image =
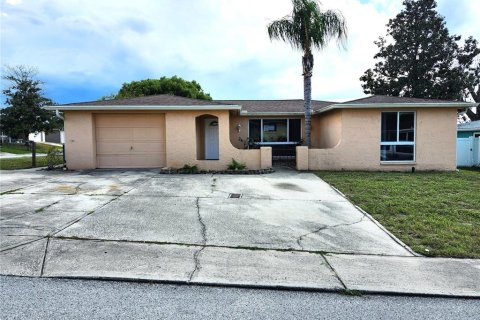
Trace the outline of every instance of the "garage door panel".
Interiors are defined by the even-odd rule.
[[[145,167],[155,167],[165,159],[165,154],[162,154],[158,153],[160,154],[139,155],[132,155],[131,158],[131,167],[138,167],[136,168]]]
[[[103,154],[101,155],[97,155],[97,164],[99,168],[126,168],[131,167],[131,162],[130,155],[107,155]]]
[[[100,114],[96,115],[96,123],[97,127],[111,127],[115,128],[122,127],[129,127],[129,119],[125,116],[127,115],[113,114]]]
[[[133,143],[131,142],[125,142],[97,141],[97,154],[129,154],[131,151],[131,147],[133,147]]]
[[[141,128],[135,127],[137,128],[133,128],[133,139],[136,140],[165,140],[165,133],[162,127],[153,127]]]
[[[102,168],[164,167],[166,162],[165,121],[164,114],[96,114],[96,131],[97,167]]]
[[[133,143],[133,149],[135,153],[165,153],[165,142],[139,142],[137,141]]]
[[[133,130],[132,128],[111,128],[97,127],[96,131],[97,141],[106,140],[125,140],[125,139],[129,140],[132,138]]]
[[[143,115],[139,117],[133,117],[129,122],[129,126],[136,127],[164,127],[165,119],[163,114],[159,114],[155,115]]]
[[[163,114],[100,114],[96,114],[96,120],[97,126],[102,127],[152,127],[163,126],[165,118]]]

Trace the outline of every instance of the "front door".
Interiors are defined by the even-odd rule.
[[[205,133],[205,160],[219,160],[219,139],[218,124],[218,120],[213,118],[207,118],[204,123]]]

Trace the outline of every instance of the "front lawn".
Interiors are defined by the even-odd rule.
[[[409,173],[379,172],[317,172],[317,175],[340,190],[353,202],[369,213],[396,236],[418,253],[428,256],[433,256],[471,258],[480,258],[480,169],[462,169],[458,172],[423,172]]]
[[[26,154],[31,153],[31,149],[23,144],[1,144],[0,147],[0,152],[5,152],[15,154]]]
[[[25,169],[32,168],[32,157],[22,157],[20,158],[14,158],[0,159],[0,170],[6,170]],[[47,156],[36,156],[36,167],[43,167],[47,166]],[[55,160],[55,164],[62,164],[63,160],[61,156],[57,156]]]
[[[32,152],[30,147],[23,144],[1,144],[0,147],[0,152],[5,152],[15,154],[28,154]],[[48,153],[48,151],[52,148],[59,150],[63,149],[61,148],[63,147],[49,145],[49,144],[40,143],[36,143],[36,153],[40,154],[41,153]]]

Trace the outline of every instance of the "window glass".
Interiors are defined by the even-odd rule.
[[[287,119],[263,119],[263,142],[287,142]]]
[[[254,120],[249,120],[249,138],[253,140],[255,142],[260,142],[261,140],[261,121],[260,119],[256,119]]]
[[[381,145],[381,161],[414,161],[414,145]]]
[[[414,141],[414,113],[412,112],[400,112],[399,119],[400,117],[399,126],[399,141]]]
[[[397,112],[383,112],[382,114],[381,127],[381,140],[382,142],[391,141],[397,141]]]
[[[380,150],[381,152],[380,161],[415,161],[415,112],[382,112],[381,133],[381,143]]]
[[[301,120],[299,119],[290,119],[289,122],[289,141],[294,142],[300,142],[301,140]]]

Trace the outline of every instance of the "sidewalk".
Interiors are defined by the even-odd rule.
[[[473,297],[480,298],[480,259],[460,259],[319,253],[277,250],[251,250],[227,247],[203,246],[151,243],[128,241],[107,241],[55,238],[43,238],[18,248],[0,253],[0,274],[21,276],[135,280],[210,285],[331,291],[394,294],[444,296],[453,297]]]

